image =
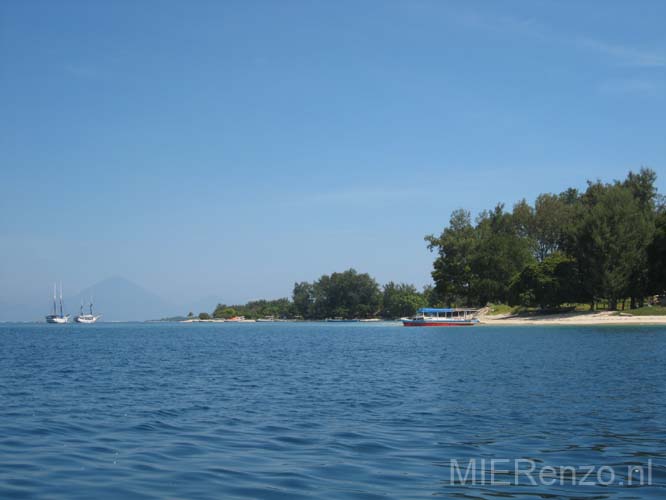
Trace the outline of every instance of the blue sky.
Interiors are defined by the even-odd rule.
[[[183,303],[212,295],[225,303],[290,295],[293,283],[351,267],[373,274],[381,283],[391,280],[428,284],[432,258],[422,236],[442,230],[453,208],[481,209],[570,187],[584,187],[586,180],[622,178],[628,170],[648,166],[658,171],[660,192],[666,192],[666,39],[664,2],[553,1],[533,0],[520,2],[430,1],[325,2],[321,1],[141,1],[14,1],[0,3],[0,284],[0,301],[25,300],[48,295],[50,283],[61,279],[72,293],[110,275],[123,275],[173,301]]]

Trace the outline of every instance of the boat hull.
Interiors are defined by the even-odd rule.
[[[443,327],[466,326],[473,326],[478,323],[478,320],[447,321],[419,320],[402,320],[403,325],[409,327]]]
[[[45,318],[47,323],[56,324],[63,324],[68,323],[69,317],[70,316],[62,316],[50,315]]]
[[[87,324],[91,324],[96,322],[98,320],[100,316],[95,316],[86,315],[82,316],[77,316],[74,318],[77,323]]]

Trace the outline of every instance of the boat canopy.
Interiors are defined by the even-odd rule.
[[[443,308],[421,308],[416,312],[426,314],[441,313],[464,312],[475,312],[477,309]]]

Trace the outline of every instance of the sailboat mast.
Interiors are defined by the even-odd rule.
[[[60,316],[63,317],[64,317],[63,310],[63,304],[62,297],[63,299],[62,288],[62,281],[60,284]]]
[[[93,300],[91,295],[90,304],[90,315],[93,315]]]
[[[57,315],[56,302],[56,283],[54,283],[53,300],[53,314],[54,316]]]

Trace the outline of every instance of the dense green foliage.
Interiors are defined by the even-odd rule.
[[[423,294],[419,293],[413,285],[405,284],[397,284],[390,282],[384,286],[382,298],[382,316],[389,318],[398,318],[412,315],[418,309],[427,305],[427,299]]]
[[[450,305],[482,306],[489,302],[507,302],[513,305],[536,306],[552,308],[565,303],[607,301],[610,309],[616,309],[618,302],[630,298],[632,308],[642,304],[646,295],[663,292],[666,288],[664,262],[666,258],[666,219],[655,186],[656,174],[647,168],[637,173],[630,172],[625,180],[611,183],[589,182],[586,192],[569,189],[559,194],[541,194],[532,206],[524,200],[515,204],[510,213],[501,204],[480,214],[473,225],[469,211],[457,210],[452,213],[449,224],[439,236],[426,236],[430,249],[437,252],[432,274],[435,282],[435,292],[441,301]]]
[[[315,283],[297,283],[294,287],[294,302],[297,306],[298,314],[305,318],[321,319],[330,317],[353,318],[366,318],[375,316],[380,312],[381,298],[381,293],[377,282],[366,273],[359,273],[352,268],[341,273],[334,273],[321,276]]]
[[[375,280],[366,273],[358,273],[354,268],[343,272],[324,275],[314,282],[301,282],[294,285],[292,300],[285,298],[274,300],[256,300],[243,305],[234,305],[218,304],[212,314],[214,319],[227,319],[237,316],[243,316],[249,319],[254,319],[270,317],[278,319],[294,318],[309,319],[343,318],[347,319],[381,317],[393,319],[414,314],[418,308],[428,305],[433,297],[432,289],[427,286],[421,294],[413,285],[389,283],[381,289]],[[200,313],[200,319],[204,315],[208,319],[208,313]]]
[[[509,303],[522,305],[530,307],[538,306],[543,309],[555,308],[565,302],[578,302],[585,298],[581,291],[580,277],[575,260],[560,253],[546,256],[542,262],[536,261],[530,263],[518,274],[513,279],[509,288]]]
[[[264,318],[264,317],[285,318],[293,316],[293,304],[287,297],[275,300],[261,300],[251,301],[243,305],[236,305],[228,306],[224,304],[218,304],[213,313],[214,319],[228,319],[237,316],[244,316],[249,319]]]
[[[666,207],[661,207],[656,217],[655,224],[655,232],[653,240],[648,248],[648,289],[652,292],[656,293],[666,290]]]

